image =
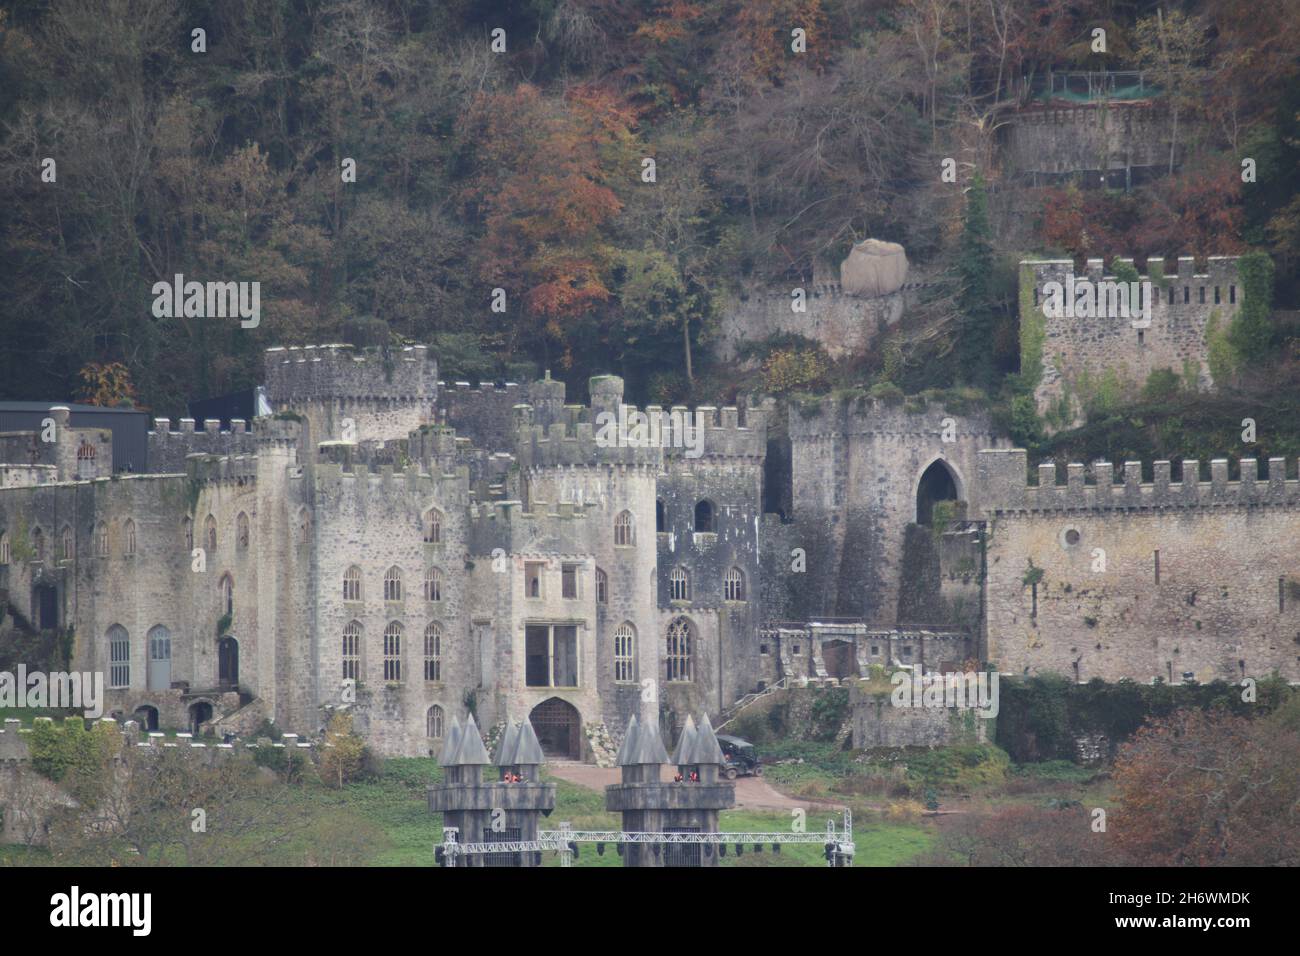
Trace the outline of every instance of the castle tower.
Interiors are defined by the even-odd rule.
[[[718,833],[720,810],[735,806],[734,785],[717,781],[723,757],[706,714],[698,728],[688,715],[674,758],[683,779],[668,784],[660,781],[660,768],[668,759],[655,722],[640,723],[633,717],[616,761],[622,772],[622,782],[606,787],[606,809],[621,813],[623,831],[657,833]],[[714,845],[673,843],[656,844],[630,843],[624,848],[624,865],[644,867],[683,866],[717,866],[718,854]]]
[[[540,783],[539,768],[544,758],[534,730],[526,719],[521,725],[509,720],[498,747],[497,762],[499,781],[483,781],[483,767],[491,764],[472,713],[463,728],[454,717],[440,759],[445,775],[444,783],[428,788],[429,810],[443,813],[443,829],[456,828],[458,843],[484,843],[537,841],[540,816],[549,816],[555,805],[555,784]],[[540,866],[540,852],[513,852],[457,855],[451,865],[464,866]]]
[[[336,440],[361,441],[405,438],[412,429],[433,421],[437,396],[437,364],[423,344],[388,350],[357,350],[347,345],[329,345],[267,349],[265,374],[267,399],[276,413],[291,412],[301,415],[308,424],[308,440],[313,444]]]

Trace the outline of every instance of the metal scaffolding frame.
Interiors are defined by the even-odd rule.
[[[838,830],[833,819],[827,821],[825,832],[772,832],[746,831],[703,833],[607,830],[573,830],[568,822],[560,822],[560,830],[540,830],[538,840],[461,843],[457,827],[444,827],[442,844],[435,845],[448,865],[454,866],[457,856],[553,851],[560,854],[561,866],[570,867],[577,843],[665,845],[669,844],[756,845],[822,844],[830,851],[829,865],[851,865],[856,850],[853,840],[851,810],[844,809],[842,826]]]

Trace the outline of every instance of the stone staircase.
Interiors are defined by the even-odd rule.
[[[786,688],[789,678],[784,677],[760,691],[744,695],[721,713],[720,720],[714,731],[719,733],[745,709],[754,703]]]

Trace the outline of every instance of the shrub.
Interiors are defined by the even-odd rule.
[[[1150,374],[1143,388],[1142,395],[1143,399],[1149,401],[1166,401],[1175,398],[1181,390],[1182,380],[1179,374],[1168,368],[1154,369]]]

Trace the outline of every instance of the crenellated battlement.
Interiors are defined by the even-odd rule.
[[[919,395],[890,399],[878,398],[862,393],[838,397],[826,396],[791,405],[787,421],[791,439],[840,439],[859,436],[914,439],[929,444],[941,437],[945,419],[952,418],[956,424],[955,433],[959,437],[974,433],[993,437],[995,432],[984,404],[961,396]]]
[[[1184,459],[1176,482],[1171,461],[1152,462],[1153,481],[1143,481],[1143,463],[1129,460],[1118,472],[1112,462],[1070,463],[1062,474],[1055,463],[1039,464],[1035,484],[1026,479],[1027,452],[1022,449],[981,450],[978,464],[979,506],[987,515],[1003,512],[1155,510],[1245,507],[1295,507],[1300,504],[1300,481],[1287,477],[1287,458],[1271,458],[1262,472],[1256,459],[1240,459],[1238,479],[1230,480],[1230,461],[1216,458],[1207,463],[1194,459]]]
[[[503,395],[512,396],[526,396],[528,392],[527,388],[518,383],[509,382],[499,385],[495,383],[482,382],[476,386],[467,381],[457,381],[450,383],[440,380],[436,383],[441,393],[448,393],[443,397],[484,395],[490,397]]]
[[[611,408],[564,407],[559,420],[546,426],[532,424],[534,409],[529,404],[515,406],[519,460],[524,467],[595,465],[659,465],[667,458],[762,458],[766,451],[766,423],[760,411],[750,410],[743,421],[738,407],[700,406],[693,410],[681,405],[667,409],[651,404],[642,409],[620,404]]]
[[[1214,304],[1201,302],[1199,292],[1193,291],[1185,304],[1181,291],[1169,302],[1168,290],[1170,286],[1189,285],[1195,289],[1217,283],[1222,287],[1233,286],[1240,293],[1239,256],[1212,256],[1207,258],[1205,271],[1197,272],[1195,256],[1168,257],[1153,255],[1146,258],[1146,271],[1137,269],[1136,259],[1121,256],[1116,261],[1135,268],[1139,280],[1158,285],[1166,293],[1162,298],[1166,305],[1195,305]],[[1077,271],[1072,259],[1022,260],[1020,266],[1031,273],[1034,287],[1041,295],[1043,284],[1050,281],[1064,282],[1068,280],[1097,282],[1102,281],[1115,282],[1122,281],[1110,271],[1112,265],[1102,258],[1089,258],[1082,271]],[[1220,305],[1240,304],[1240,295],[1230,304],[1222,293]]]
[[[437,395],[437,366],[425,345],[416,345],[390,350],[386,357],[381,350],[369,349],[359,350],[345,343],[314,346],[273,347],[266,351],[265,380],[268,398],[274,407],[282,408],[305,402],[345,399],[357,401],[384,400],[432,401]]]
[[[181,418],[175,430],[169,418],[154,418],[154,429],[147,432],[149,469],[156,473],[177,473],[185,470],[187,457],[194,454],[220,455],[227,456],[255,454],[257,438],[244,420],[232,419],[230,430],[221,430],[219,420],[209,419],[199,423],[191,418]]]
[[[472,554],[490,555],[499,548],[508,554],[535,554],[548,553],[557,557],[578,556],[592,553],[594,546],[591,536],[603,534],[606,529],[604,523],[588,521],[596,512],[596,506],[571,502],[553,503],[533,500],[525,512],[523,502],[516,500],[499,500],[474,504],[470,510],[470,550]]]

